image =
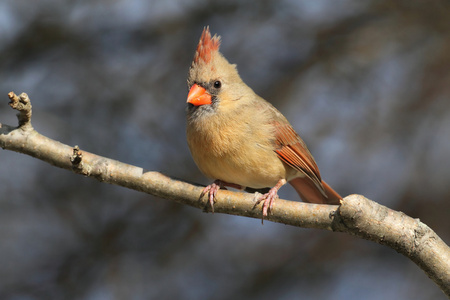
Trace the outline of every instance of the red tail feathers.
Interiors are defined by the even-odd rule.
[[[341,196],[335,191],[324,181],[321,181],[327,196],[326,198],[318,189],[311,180],[305,177],[303,178],[298,177],[288,182],[294,187],[294,188],[304,202],[322,204],[329,204],[336,205],[340,204]]]

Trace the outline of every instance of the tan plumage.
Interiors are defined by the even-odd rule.
[[[189,72],[188,83],[189,88],[187,116],[187,141],[194,160],[201,171],[208,177],[216,179],[215,183],[205,188],[204,193],[209,192],[209,197],[212,207],[218,188],[226,186],[239,186],[257,189],[271,187],[270,192],[262,196],[260,200],[264,200],[263,215],[267,215],[277,197],[277,190],[288,181],[293,185],[303,200],[308,202],[337,204],[341,197],[326,184],[322,180],[316,164],[305,144],[282,114],[269,103],[257,95],[240,78],[235,65],[229,63],[219,51],[220,37],[211,37],[208,27],[203,32],[192,64]]]

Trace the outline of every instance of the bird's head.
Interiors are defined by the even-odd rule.
[[[216,111],[219,106],[227,106],[227,102],[239,100],[242,96],[243,89],[248,88],[242,81],[237,71],[236,65],[230,64],[224,56],[219,52],[220,42],[220,36],[214,35],[212,37],[208,27],[205,27],[200,38],[194,57],[193,61],[189,70],[188,83],[189,93],[187,99],[188,107],[188,111],[196,111],[200,109],[204,111]]]

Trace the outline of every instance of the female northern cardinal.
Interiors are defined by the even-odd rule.
[[[258,197],[258,203],[263,201],[263,217],[272,209],[280,187],[289,182],[305,202],[333,204],[338,204],[341,196],[322,180],[317,166],[306,145],[283,115],[269,103],[257,95],[241,80],[235,64],[230,64],[219,51],[220,37],[215,35],[212,38],[208,26],[203,31],[189,73],[188,82],[189,92],[187,100],[187,140],[193,159],[204,175],[217,180],[204,189],[201,196],[209,191],[209,200],[213,211],[214,198],[219,189],[228,186],[239,188],[249,187],[255,189],[271,187],[269,192]]]

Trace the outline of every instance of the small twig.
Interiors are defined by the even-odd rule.
[[[25,93],[21,93],[19,97],[13,92],[11,91],[8,95],[8,96],[10,100],[9,105],[14,109],[18,110],[19,112],[17,115],[19,123],[19,127],[24,127],[26,128],[23,128],[28,130],[32,129],[31,121],[32,111],[32,106],[29,98],[27,94]]]

